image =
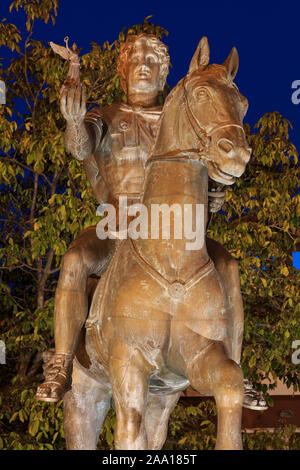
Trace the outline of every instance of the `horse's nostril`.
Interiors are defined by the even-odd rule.
[[[218,145],[219,149],[226,153],[230,153],[232,151],[233,147],[233,145],[229,140],[225,139],[221,139],[220,141],[219,139]]]

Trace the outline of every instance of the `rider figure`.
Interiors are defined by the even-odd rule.
[[[162,108],[158,103],[158,96],[164,87],[169,68],[169,57],[166,46],[153,35],[141,34],[137,36],[130,36],[121,48],[117,64],[117,68],[121,85],[127,96],[127,104],[118,103],[86,113],[86,99],[84,90],[80,84],[69,82],[62,87],[61,96],[61,112],[66,120],[65,145],[68,151],[77,159],[82,162],[94,194],[99,203],[110,202],[117,206],[119,195],[127,196],[128,205],[139,201],[143,183],[145,163],[149,155],[158,127],[158,123]],[[54,321],[55,353],[48,365],[45,382],[39,386],[36,397],[41,400],[54,402],[60,400],[71,386],[72,361],[78,345],[79,336],[88,315],[88,277],[93,276],[100,276],[106,269],[115,249],[116,242],[110,239],[100,240],[96,234],[96,227],[94,226],[83,231],[76,240],[72,242],[64,257],[55,296]],[[207,250],[222,280],[229,299],[229,328],[230,334],[229,355],[236,363],[240,362],[244,317],[238,269],[238,264],[222,246],[211,239],[207,239]],[[264,410],[265,402],[261,395],[254,391],[249,382],[245,380],[245,406]],[[209,212],[217,212],[225,201],[225,192],[209,192]]]

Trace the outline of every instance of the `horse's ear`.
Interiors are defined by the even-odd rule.
[[[191,73],[198,69],[200,66],[204,66],[208,65],[210,56],[210,51],[208,41],[206,37],[203,37],[200,41],[195,52],[191,61],[189,69],[189,73]]]
[[[229,55],[223,64],[226,68],[232,79],[234,79],[237,73],[239,65],[239,58],[237,50],[235,47],[233,47]]]

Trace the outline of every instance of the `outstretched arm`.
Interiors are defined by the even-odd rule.
[[[60,103],[60,108],[67,124],[64,138],[66,148],[74,157],[80,161],[83,161],[91,155],[95,149],[96,137],[91,127],[85,122],[86,110],[86,94],[82,84],[69,83],[71,84],[64,84],[61,90]]]

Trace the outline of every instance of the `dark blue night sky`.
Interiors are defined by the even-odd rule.
[[[173,67],[167,81],[172,88],[186,73],[190,60],[200,39],[204,35],[208,37],[211,50],[211,61],[219,63],[223,62],[233,46],[237,47],[240,58],[240,68],[235,81],[244,95],[248,98],[250,106],[245,120],[253,126],[264,113],[277,110],[292,123],[294,130],[291,135],[296,147],[300,150],[300,104],[296,105],[292,103],[292,82],[300,79],[300,0],[288,0],[277,2],[266,0],[256,1],[231,0],[197,1],[186,0],[179,2],[161,0],[120,2],[115,1],[87,0],[75,2],[71,0],[61,0],[56,25],[40,23],[36,26],[34,37],[45,42],[52,41],[61,45],[66,34],[83,49],[82,54],[90,51],[90,42],[114,41],[123,27],[142,22],[146,16],[153,15],[151,21],[164,27],[169,31],[169,36],[163,40],[168,45]],[[11,0],[0,0],[0,18],[5,18],[16,23],[23,32],[24,13],[10,15],[8,11]],[[4,48],[1,48],[0,57],[5,55]],[[300,267],[300,260],[296,266]]]

